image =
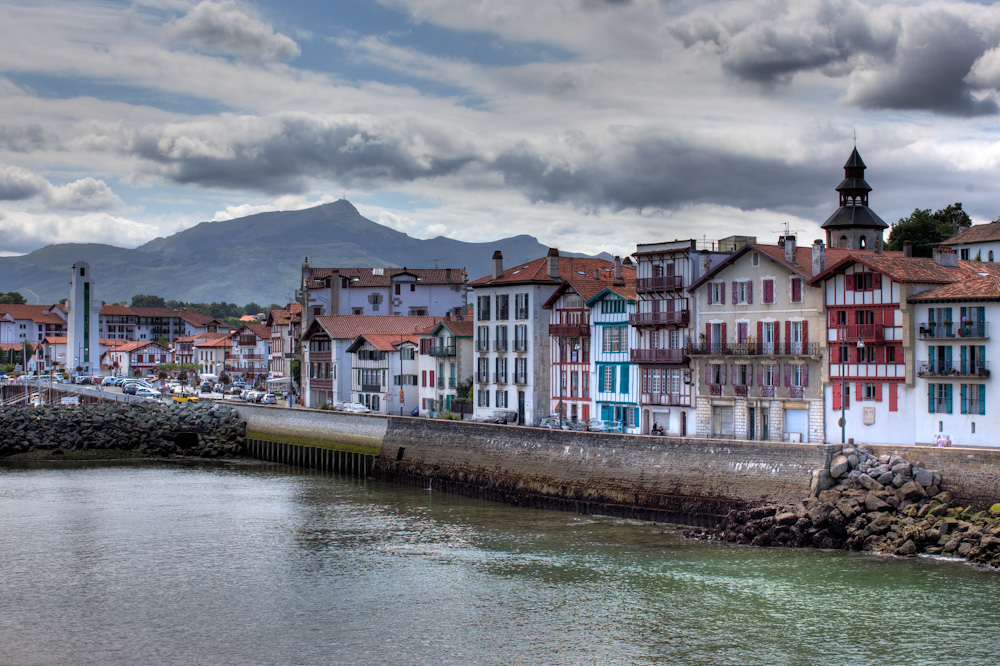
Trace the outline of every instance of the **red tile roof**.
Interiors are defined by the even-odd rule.
[[[155,341],[126,341],[125,344],[117,346],[113,351],[117,352],[128,353],[138,350],[150,345],[154,345],[163,349],[167,349]]]
[[[65,324],[66,320],[61,315],[54,313],[58,308],[52,305],[22,305],[0,304],[0,317],[8,316],[12,319],[19,320],[29,320],[36,323],[59,324]]]
[[[193,346],[196,347],[232,347],[232,340],[230,336],[226,335],[223,337],[211,339],[207,339],[201,342],[195,342]]]
[[[380,351],[393,351],[399,346],[401,342],[410,342],[416,344],[418,343],[418,336],[412,335],[373,334],[364,334],[359,336],[355,343],[359,340],[364,340],[368,342],[376,349]]]
[[[416,316],[375,315],[322,315],[316,317],[314,325],[318,325],[334,339],[354,339],[359,336],[369,334],[376,335],[380,334],[395,335],[411,335],[442,320],[442,317]]]
[[[411,275],[417,278],[419,283],[432,285],[463,284],[467,281],[467,274],[464,268],[460,269],[415,269],[386,267],[381,269],[369,268],[310,268],[310,276],[313,282],[313,287],[319,286],[318,283],[336,273],[341,277],[349,278],[348,288],[390,287],[394,277],[404,274]]]
[[[548,256],[509,268],[505,268],[500,276],[494,280],[491,275],[480,278],[469,283],[472,287],[505,284],[532,283],[557,284],[568,282],[586,300],[618,281],[613,278],[614,263],[603,259],[558,256],[558,277],[552,277],[547,274]],[[630,280],[634,286],[635,270],[633,266],[623,265],[622,269],[623,281],[627,284]],[[594,270],[598,271],[598,279],[593,278]]]
[[[1000,241],[1000,223],[995,222],[986,224],[974,225],[940,244],[944,245],[954,245]]]
[[[955,282],[930,289],[910,297],[908,301],[913,303],[955,301],[1000,301],[1000,264],[980,264],[981,272],[987,275],[977,274]]]

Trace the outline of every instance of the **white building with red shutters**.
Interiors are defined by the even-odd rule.
[[[262,383],[268,372],[270,357],[271,331],[265,324],[243,324],[229,336],[230,346],[226,356],[224,368],[226,373],[233,377],[243,377],[250,384]]]
[[[128,377],[137,377],[154,375],[159,365],[173,363],[173,356],[167,348],[154,341],[126,341],[126,342],[108,350],[102,360],[102,366],[116,367],[115,374]]]

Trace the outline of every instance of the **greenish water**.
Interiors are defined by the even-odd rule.
[[[244,464],[114,464],[0,470],[0,603],[0,664],[398,664],[402,665],[489,664],[589,665],[700,664],[990,664],[998,662],[1000,575],[941,560],[907,560],[834,552],[765,550],[687,541],[657,525],[514,508],[421,490]]]

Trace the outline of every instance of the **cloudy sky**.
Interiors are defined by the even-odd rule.
[[[58,242],[101,242],[129,248],[202,222],[348,199],[367,217],[422,239],[439,235],[480,242],[525,232],[564,250],[629,254],[638,243],[750,233],[770,243],[786,225],[808,243],[837,204],[835,188],[855,140],[867,166],[872,208],[890,224],[917,208],[937,209],[959,200],[977,223],[1000,217],[1000,9],[985,3],[937,1],[781,0],[335,0],[200,0],[0,0],[0,254],[20,254]]]

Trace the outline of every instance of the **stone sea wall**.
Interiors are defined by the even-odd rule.
[[[104,449],[133,450],[153,455],[168,455],[179,454],[210,457],[241,455],[244,451],[245,422],[228,406],[205,403],[164,404],[146,402],[142,403],[108,403],[86,406],[26,407],[20,406],[6,407],[0,410],[0,458],[36,450],[87,450]]]

